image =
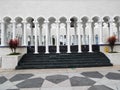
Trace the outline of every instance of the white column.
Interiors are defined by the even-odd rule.
[[[114,24],[111,20],[110,25],[110,36],[114,35],[113,34],[114,26],[113,24]]]
[[[57,28],[56,26],[56,32],[57,40],[56,38],[57,43],[56,48],[56,53],[60,53],[59,42],[59,32],[60,28],[59,25],[59,21],[57,21],[56,24]]]
[[[82,26],[80,22],[78,22],[77,24],[78,28],[77,26],[78,36],[78,53],[79,53],[83,52],[81,50],[81,30]]]
[[[16,37],[16,22],[12,22],[13,26],[13,37],[11,38],[15,39]]]
[[[42,28],[43,27],[39,26],[39,45],[42,45]]]
[[[33,32],[33,27],[29,27],[31,28],[31,46],[35,45],[34,44],[34,42],[33,35],[34,37]]]
[[[45,40],[46,38],[45,49],[45,53],[49,53],[49,49],[48,42],[48,23],[50,22],[46,21],[45,20],[46,28],[46,32],[45,30],[46,36]]]
[[[5,46],[5,23],[3,22],[1,22],[1,46]]]
[[[24,37],[23,41],[23,45],[26,46],[27,46],[27,23],[25,22],[23,22],[24,28],[23,33],[24,31],[24,34],[23,39]]]
[[[70,48],[70,21],[68,21],[67,24],[67,53],[71,53]]]
[[[103,32],[102,34],[103,31],[102,22],[99,22],[99,35],[100,33],[99,38],[99,44],[103,44],[102,37],[103,39]]]
[[[33,23],[35,24],[35,29],[34,27],[35,35],[35,52],[33,53],[38,54],[38,42],[37,38],[38,40],[37,36],[38,24],[37,22]]]
[[[88,22],[89,34],[89,52],[92,52],[92,33],[91,22]]]

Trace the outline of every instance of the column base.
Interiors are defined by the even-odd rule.
[[[55,52],[58,53],[60,53],[60,51]]]
[[[45,52],[47,54],[50,52]]]
[[[67,53],[71,53],[71,51],[67,51]]]
[[[94,52],[90,50],[90,51],[87,52]]]
[[[34,54],[39,54],[39,52],[34,52]]]
[[[78,51],[78,53],[82,53],[82,51]]]

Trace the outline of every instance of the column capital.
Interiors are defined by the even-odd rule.
[[[60,23],[60,20],[56,20],[55,23]]]

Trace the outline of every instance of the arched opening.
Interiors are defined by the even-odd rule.
[[[41,46],[45,46],[45,24],[44,23],[45,19],[43,17],[39,17],[37,20],[39,24],[39,28],[38,32],[39,34],[38,36],[39,44],[37,45]]]
[[[99,39],[99,26],[98,28],[99,17],[97,16],[95,16],[91,19],[93,20],[92,23],[92,40],[93,44],[98,44],[99,43],[98,39],[99,41],[98,37]]]
[[[110,22],[109,24],[110,17],[109,16],[105,16],[104,18],[103,16],[103,27],[102,25],[103,31],[103,42],[106,43],[108,38],[110,37]]]
[[[70,41],[71,45],[77,45],[78,44],[78,40],[77,29],[77,17],[73,16],[75,17],[70,18],[70,22],[71,20],[70,24],[71,28],[70,33]]]
[[[67,32],[66,21],[67,21],[66,17],[62,17],[59,19],[60,23],[60,32],[59,30],[60,34],[59,33],[60,37],[60,44],[61,46],[66,45],[67,45],[66,40],[67,42],[67,35],[66,37]]]
[[[16,17],[15,20],[16,27],[15,36],[19,41],[19,44],[20,46],[23,45],[23,42],[24,38],[23,40],[24,35],[23,26],[22,20],[24,20],[20,17]]]
[[[8,43],[10,40],[11,38],[12,40],[13,35],[13,31],[12,27],[11,18],[7,16],[3,18],[4,22],[4,45],[8,45]]]
[[[115,33],[117,37],[117,41],[120,42],[120,16],[115,16],[114,19],[114,23],[116,24],[117,32],[113,32]]]
[[[27,34],[27,38],[28,46],[34,46],[34,30],[35,26],[33,22],[35,20],[31,17],[27,17],[26,19],[27,23],[27,30],[29,30]]]
[[[82,44],[84,45],[88,45],[89,38],[89,34],[87,30],[87,26],[88,18],[89,17],[85,16],[81,18],[82,22],[82,30],[83,28],[81,37],[82,39]]]

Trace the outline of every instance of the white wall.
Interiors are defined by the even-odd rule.
[[[120,15],[120,0],[0,0],[0,17],[1,19],[6,16],[11,16],[9,17],[15,18],[16,16],[20,16],[24,18],[31,16],[36,18],[40,16],[46,17],[49,18],[50,16],[54,16],[58,18],[59,17],[64,16],[68,17],[75,16],[79,16],[79,18],[80,18],[85,15],[89,17],[93,17],[93,16],[97,15],[101,17],[108,15],[112,17],[117,16],[115,15]]]

